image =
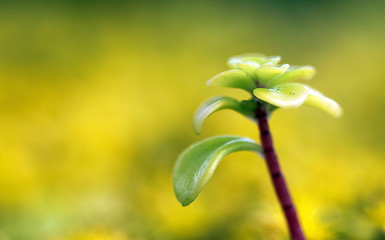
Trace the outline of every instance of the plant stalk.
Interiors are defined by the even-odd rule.
[[[274,148],[272,137],[269,126],[268,119],[268,114],[265,108],[266,105],[260,103],[256,111],[255,117],[257,120],[260,133],[260,138],[263,151],[266,162],[273,185],[281,207],[284,213],[290,234],[292,240],[305,240],[305,239],[299,220],[298,216],[287,186],[284,176],[281,171],[277,155]]]

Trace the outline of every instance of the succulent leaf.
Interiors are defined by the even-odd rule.
[[[270,57],[266,57],[266,61],[261,65],[264,67],[271,67],[275,66],[281,61],[281,57],[279,56],[274,56]]]
[[[197,197],[212,176],[217,166],[224,157],[234,152],[241,151],[246,151],[261,152],[261,148],[252,140],[247,138],[235,136],[219,136],[207,139],[194,144],[185,150],[179,157],[175,165],[173,175],[174,191],[179,202],[184,206],[191,204]]]
[[[239,69],[243,70],[252,80],[254,82],[256,82],[257,78],[256,74],[256,70],[260,67],[260,64],[258,63],[240,63],[237,65]]]
[[[284,73],[289,66],[290,65],[286,64],[279,67],[261,67],[255,71],[256,78],[259,84],[263,86],[266,86],[274,77],[283,73]]]
[[[256,64],[263,65],[267,67],[271,67],[276,65],[280,62],[281,58],[282,57],[278,56],[266,57],[265,55],[257,53],[250,53],[246,54],[240,55],[230,58],[227,63],[230,68],[238,68],[240,63]]]
[[[264,101],[279,107],[286,108],[294,108],[300,106],[305,101],[308,94],[308,90],[304,85],[296,83],[285,83],[276,86],[272,88],[258,88],[254,90],[254,95],[258,98]]]
[[[308,86],[305,87],[307,88],[309,93],[305,102],[306,106],[307,105],[313,106],[325,111],[333,116],[337,118],[341,117],[343,111],[339,104],[335,101],[325,96],[317,90],[313,89]]]
[[[236,69],[231,69],[233,70],[228,70],[218,74],[209,80],[207,81],[207,85],[210,86],[220,86],[224,87],[237,88],[245,90],[249,92],[252,92],[254,88],[255,90],[255,85],[251,79],[244,71]]]
[[[272,79],[271,80],[268,84],[267,87],[272,87],[279,84],[293,81],[298,80],[310,80],[315,74],[315,68],[311,66],[303,66],[301,67],[290,67],[287,71],[280,75],[278,75]]]
[[[255,108],[247,107],[236,99],[224,96],[219,96],[210,99],[204,102],[197,110],[194,116],[193,127],[196,134],[200,134],[202,126],[204,122],[211,114],[220,110],[226,109],[230,109],[236,111],[240,113],[246,117],[252,117],[253,110],[255,110]],[[256,108],[256,103],[254,101],[255,106]]]
[[[259,65],[265,61],[266,56],[262,54],[256,53],[246,53],[248,54],[244,54],[232,57],[228,59],[227,65],[231,68],[238,68],[238,64],[242,63],[257,64]]]

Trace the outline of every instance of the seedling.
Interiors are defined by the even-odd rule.
[[[199,134],[204,121],[214,112],[225,109],[231,109],[243,115],[258,125],[260,136],[260,145],[251,139],[237,136],[218,136],[207,139],[194,144],[188,148],[180,155],[175,164],[173,176],[175,193],[178,200],[183,206],[187,206],[194,201],[210,179],[219,163],[226,155],[239,151],[251,151],[260,155],[265,159],[275,191],[287,223],[292,240],[301,240],[305,239],[299,220],[275,151],[268,121],[272,113],[278,108],[296,108],[303,104],[309,105],[320,108],[335,117],[340,117],[342,113],[341,107],[333,100],[326,97],[316,90],[306,85],[292,82],[299,80],[309,80],[315,75],[315,69],[310,66],[293,67],[286,64],[279,64],[280,56],[269,57],[259,54],[246,54],[230,58],[227,65],[232,69],[218,74],[207,82],[207,86],[218,86],[242,89],[250,93],[251,99],[240,101],[229,97],[221,96],[212,98],[203,103],[196,112],[194,118],[194,131]]]

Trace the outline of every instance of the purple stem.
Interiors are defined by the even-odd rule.
[[[260,103],[255,116],[257,120],[260,133],[260,137],[264,155],[272,182],[281,207],[284,213],[289,230],[290,234],[292,240],[305,240],[305,239],[295,208],[286,183],[283,175],[279,165],[278,158],[274,149],[272,137],[269,127],[268,120],[267,112],[264,107],[264,104],[261,104]]]

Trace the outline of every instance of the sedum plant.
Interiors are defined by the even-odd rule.
[[[296,240],[301,240],[305,239],[293,202],[279,164],[277,155],[274,148],[268,120],[272,113],[278,108],[295,108],[304,104],[320,108],[335,117],[340,117],[342,113],[341,107],[333,100],[325,96],[318,91],[304,84],[293,82],[300,80],[309,80],[315,75],[315,69],[310,66],[295,67],[288,64],[279,64],[280,56],[267,57],[260,54],[246,54],[230,58],[227,63],[230,69],[219,74],[208,80],[207,85],[242,89],[250,93],[250,99],[241,101],[225,96],[220,96],[209,99],[200,106],[194,115],[194,131],[199,134],[205,119],[215,112],[224,109],[231,109],[243,115],[257,124],[260,134],[260,145],[251,139],[237,136],[217,136],[196,143],[186,149],[179,157],[176,162],[173,173],[174,189],[178,201],[184,206],[191,204],[197,197],[213,174],[220,161],[229,154],[239,151],[252,151],[264,157],[278,199],[286,219],[291,239]]]

